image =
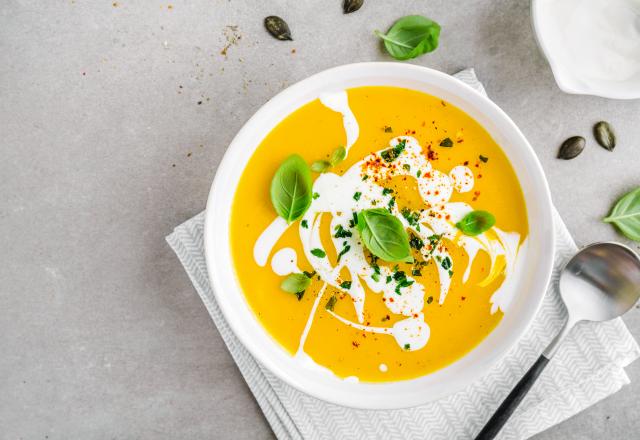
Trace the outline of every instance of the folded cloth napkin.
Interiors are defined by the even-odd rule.
[[[166,239],[179,258],[211,316],[239,368],[278,439],[466,439],[473,438],[519,379],[536,359],[560,328],[566,313],[554,285],[563,263],[578,249],[562,220],[554,209],[554,223],[557,240],[553,275],[543,303],[532,325],[514,348],[482,378],[465,389],[443,399],[415,408],[385,411],[357,410],[330,404],[307,395],[281,381],[256,361],[240,343],[225,320],[215,300],[206,269],[203,240],[204,213],[199,214],[176,228]],[[640,356],[640,349],[620,318],[606,323],[581,323],[573,330],[530,392],[500,434],[500,439],[524,439],[555,425],[619,390],[629,379],[623,368]],[[453,76],[486,94],[471,68]]]

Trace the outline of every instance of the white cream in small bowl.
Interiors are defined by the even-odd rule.
[[[532,19],[539,46],[548,60],[559,88],[568,93],[593,95],[617,99],[640,99],[640,0],[532,0]]]

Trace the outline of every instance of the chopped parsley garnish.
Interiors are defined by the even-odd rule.
[[[418,170],[416,173],[416,177],[418,178],[420,177],[422,173],[421,170]]]
[[[383,188],[382,193],[382,195],[388,195],[393,193],[394,191],[393,189],[389,188]]]
[[[448,273],[451,278],[453,275],[453,271],[452,270],[448,270]]]
[[[316,192],[315,191],[312,195],[312,197],[314,200],[319,198],[320,196],[320,194]]]
[[[302,228],[308,229],[308,221],[306,220],[302,220],[301,223]]]
[[[397,271],[393,274],[393,278],[397,283],[394,291],[395,291],[396,294],[401,295],[400,289],[402,288],[411,286],[414,282],[413,280],[408,280],[404,271]]]
[[[406,140],[401,140],[397,145],[391,148],[386,150],[381,153],[381,157],[387,162],[392,162],[405,150]]]
[[[316,274],[316,273],[314,270],[313,272],[303,271],[303,274],[306,276],[310,279],[312,279]]]
[[[428,237],[429,243],[431,247],[429,254],[430,255],[432,255],[436,249],[442,237],[442,234],[435,234]]]
[[[447,256],[441,262],[441,267],[446,270],[447,270],[451,269],[452,265],[451,259]]]
[[[395,205],[395,197],[392,197],[389,201],[387,207],[390,212],[392,212]]]
[[[419,237],[416,235],[412,233],[410,233],[410,238],[409,242],[410,246],[411,247],[417,250],[421,250],[424,245],[424,241]]]
[[[408,164],[403,164],[403,169],[407,171],[408,172],[410,172],[411,168],[412,167]]]
[[[319,258],[323,258],[326,256],[326,252],[319,248],[315,248],[310,251],[312,255],[313,255]]]
[[[489,158],[485,156],[481,155],[479,155],[479,159],[484,163],[488,162]]]
[[[392,127],[388,126],[384,126],[384,132],[387,133],[391,133],[393,131]]]
[[[418,269],[412,269],[412,276],[420,276],[422,275],[420,270]]]
[[[378,259],[375,255],[371,254],[371,266],[374,272],[371,277],[374,281],[379,282],[381,273],[380,268],[377,263]]]
[[[345,229],[344,229],[342,225],[338,225],[335,229],[336,229],[336,233],[334,235],[335,238],[345,238],[350,237],[352,236],[352,232]]]
[[[334,294],[327,302],[325,305],[325,309],[331,311],[333,311],[336,303],[337,302],[337,298]]]
[[[407,343],[405,344],[404,345],[404,349],[406,350],[410,350],[410,345],[411,344]]]
[[[387,276],[386,279],[386,284],[390,283],[392,281],[392,277],[391,276]]]
[[[453,143],[451,139],[447,137],[441,141],[439,145],[442,147],[444,147],[449,148],[453,146]]]
[[[405,207],[401,211],[402,216],[405,218],[410,225],[416,227],[417,230],[419,230],[419,224],[418,222],[420,217],[420,213],[412,211]]]
[[[340,287],[347,290],[351,288],[352,282],[353,281],[343,281],[340,285]]]
[[[351,249],[350,245],[347,244],[347,242],[344,242],[343,245],[344,246],[342,250],[340,252],[337,257],[337,262],[340,262],[341,257],[345,254]]]
[[[349,226],[350,228],[354,228],[358,223],[357,216],[357,212],[353,212],[353,217],[349,222]]]
[[[427,299],[427,304],[431,304],[433,301],[433,296],[429,296]]]
[[[366,181],[369,177],[368,175],[364,175],[362,178],[362,181]]]
[[[361,192],[355,192],[353,196],[353,199],[357,201],[359,200],[362,194]]]

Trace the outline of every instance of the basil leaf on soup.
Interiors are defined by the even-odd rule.
[[[320,160],[313,162],[311,165],[311,171],[319,173],[323,173],[329,170],[332,166],[330,162],[325,160]]]
[[[311,279],[306,275],[302,273],[294,273],[289,275],[284,279],[280,285],[281,289],[287,292],[297,294],[305,291],[309,287],[311,283]]]
[[[312,199],[312,185],[310,169],[307,163],[298,155],[295,154],[288,157],[277,170],[271,183],[270,193],[272,203],[278,215],[290,223],[301,218],[310,206]]]
[[[492,214],[486,211],[478,210],[469,213],[463,217],[460,221],[456,223],[456,227],[464,233],[465,235],[474,236],[478,235],[488,230],[495,224],[496,220]]]
[[[332,166],[335,166],[342,162],[346,157],[346,150],[344,147],[340,146],[341,147],[336,148],[332,153],[329,161]]]
[[[406,60],[411,59],[432,51],[437,48],[441,28],[439,24],[428,18],[416,15],[410,15],[402,18],[395,22],[386,34],[376,31],[375,34],[383,40],[385,48],[392,57],[398,60]]]
[[[387,210],[383,208],[376,208],[360,211],[357,215],[357,228],[363,243],[370,252],[377,257],[390,262],[413,262],[408,235],[404,228],[403,224]]]
[[[632,240],[640,241],[640,187],[624,195],[614,206],[609,216],[603,219],[604,222],[612,223],[627,237]]]

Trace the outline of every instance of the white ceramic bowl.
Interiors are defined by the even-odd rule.
[[[386,409],[416,406],[442,397],[458,390],[481,376],[515,344],[528,327],[540,305],[551,273],[554,251],[554,240],[551,201],[548,186],[539,162],[527,140],[507,115],[491,101],[457,79],[437,71],[409,64],[393,63],[360,63],[333,68],[312,76],[284,90],[264,105],[242,128],[229,147],[217,171],[207,204],[205,228],[205,245],[208,270],[217,301],[227,321],[239,339],[257,360],[281,379],[305,393],[330,402],[356,408]],[[508,311],[498,326],[482,343],[458,361],[434,373],[412,380],[382,383],[352,383],[328,374],[311,370],[294,360],[263,328],[251,310],[236,278],[230,251],[229,222],[235,189],[242,172],[257,146],[276,124],[292,112],[326,92],[371,85],[404,87],[440,97],[467,112],[487,130],[507,154],[519,178],[528,208],[529,232],[529,246],[524,262],[528,268],[515,283],[516,293]]]
[[[548,61],[558,86],[562,91],[572,94],[584,94],[616,99],[640,99],[640,0],[531,0],[531,15],[534,32],[540,49]]]

